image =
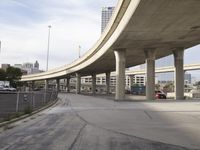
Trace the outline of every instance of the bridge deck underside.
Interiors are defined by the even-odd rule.
[[[126,67],[136,66],[145,62],[144,49],[156,49],[156,59],[172,54],[173,50],[180,48],[188,48],[196,45],[200,43],[200,1],[196,0],[141,0],[136,9],[125,28],[124,28],[119,36],[109,48],[103,53],[98,57],[94,58],[91,54],[91,57],[86,59],[91,60],[87,65],[82,65],[82,67],[79,65],[75,67],[67,68],[63,72],[62,76],[65,76],[65,72],[69,75],[79,71],[83,75],[90,75],[94,72],[98,74],[99,73],[104,73],[108,71],[115,71],[115,59],[113,51],[114,49],[125,48],[126,50]],[[51,77],[57,77],[61,74],[56,74]],[[100,53],[101,49],[99,50],[99,54]],[[131,0],[130,4],[133,2]],[[118,29],[116,27],[116,32]]]
[[[126,66],[128,67],[133,66],[144,63],[145,61],[144,49],[152,49],[152,48],[157,50],[156,54],[156,58],[160,58],[172,54],[172,51],[178,48],[188,48],[192,46],[196,45],[200,43],[200,10],[199,12],[200,5],[200,1],[192,0],[188,1],[180,0],[152,0],[150,1],[142,0],[136,10],[124,31],[120,36],[115,42],[109,51],[101,58],[91,65],[82,70],[82,72],[89,73],[95,71],[104,72],[108,70],[115,70],[115,58],[113,53],[113,49],[122,48],[126,48]]]

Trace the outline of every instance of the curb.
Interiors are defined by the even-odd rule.
[[[18,121],[29,117],[34,115],[35,114],[36,114],[52,106],[58,102],[59,98],[56,99],[56,100],[50,103],[39,109],[34,111],[30,114],[26,114],[21,116],[17,118],[12,119],[9,121],[7,121],[0,123],[0,127],[6,126],[7,125]]]

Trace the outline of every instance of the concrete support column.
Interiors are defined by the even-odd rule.
[[[70,92],[70,77],[68,77],[67,80],[67,92]]]
[[[92,76],[92,94],[94,94],[95,96],[96,92],[96,73],[93,73]]]
[[[133,75],[130,75],[129,78],[129,87],[131,91],[131,87],[133,86]]]
[[[33,91],[35,87],[35,81],[31,81],[31,90]]]
[[[81,88],[81,75],[78,73],[76,73],[76,94],[80,94]]]
[[[119,49],[114,51],[116,62],[116,89],[115,100],[123,100],[125,97],[125,65],[126,61],[125,54],[125,49]]]
[[[60,79],[56,79],[56,89],[58,93],[60,90]]]
[[[46,92],[48,89],[48,80],[46,78],[44,88]]]
[[[175,99],[183,100],[184,98],[184,71],[183,66],[184,62],[183,58],[184,60],[184,50],[185,49],[181,48],[173,51],[174,57],[175,73],[174,78],[175,76]]]
[[[155,98],[155,56],[156,52],[155,49],[147,49],[149,50],[145,50],[146,62],[146,99],[149,100],[154,100]]]
[[[106,93],[109,94],[110,94],[110,72],[106,72]]]

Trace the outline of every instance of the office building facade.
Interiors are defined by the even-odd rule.
[[[104,7],[102,8],[101,23],[101,32],[102,34],[107,25],[113,13],[114,9],[114,7]]]

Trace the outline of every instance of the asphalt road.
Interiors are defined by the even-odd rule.
[[[111,100],[107,100],[102,98],[79,95],[67,94],[59,94],[60,100],[55,106],[40,113],[0,129],[0,149],[3,150],[75,150],[134,150],[177,150],[200,149],[200,102],[115,102]]]

